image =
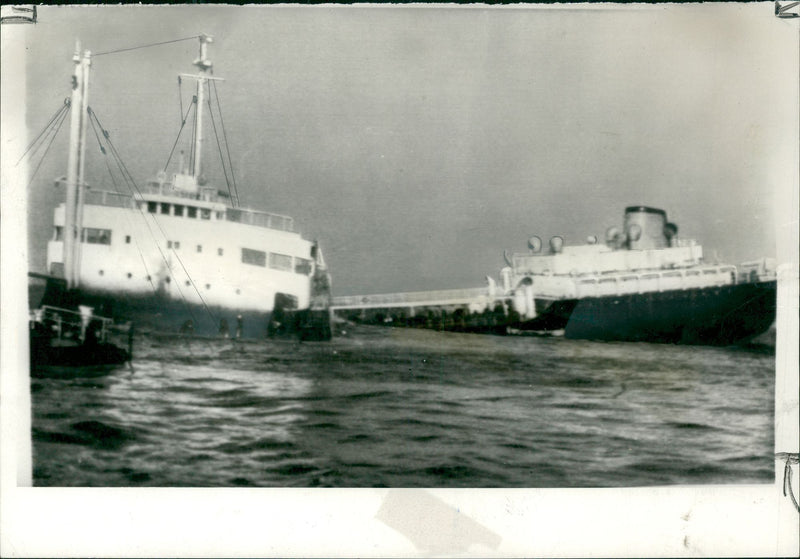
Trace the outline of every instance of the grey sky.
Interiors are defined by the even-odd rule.
[[[28,134],[38,133],[68,93],[74,39],[95,53],[205,33],[216,37],[210,51],[216,74],[228,80],[218,86],[242,204],[293,216],[304,235],[319,238],[333,274],[335,294],[344,294],[476,286],[503,266],[502,249],[524,250],[527,237],[561,235],[572,244],[620,223],[624,206],[640,203],[664,208],[683,236],[698,238],[708,253],[732,263],[776,254],[775,215],[786,167],[796,162],[797,32],[774,18],[771,4],[621,7],[600,9],[369,7],[41,7],[39,23],[26,29]],[[166,160],[180,123],[176,73],[191,71],[198,44],[192,41],[94,58],[90,102],[139,182],[153,176]],[[29,190],[31,269],[44,271],[44,250],[57,197],[51,179],[66,172],[66,126]],[[89,182],[99,185],[108,180],[97,146],[90,144]],[[209,176],[220,177],[217,154],[208,149]]]

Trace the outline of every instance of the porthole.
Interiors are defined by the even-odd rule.
[[[170,282],[171,284],[171,279],[172,278],[168,277],[165,279],[165,283],[169,284]]]
[[[185,283],[186,286],[190,286],[191,284],[190,280],[186,280]]]
[[[132,278],[132,273],[128,272],[130,273],[127,273],[127,278],[130,279]]]
[[[211,286],[209,285],[211,284],[206,284],[205,286],[207,290],[209,290]]]
[[[236,289],[236,293],[237,295],[241,294],[241,293],[240,289]]]
[[[99,275],[102,276],[104,275],[104,271],[103,270],[99,270]]]

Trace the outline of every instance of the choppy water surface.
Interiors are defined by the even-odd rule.
[[[772,482],[773,476],[774,354],[750,349],[590,342],[548,338],[497,337],[412,330],[358,327],[328,343],[250,342],[143,337],[136,339],[134,370],[124,366],[99,377],[37,378],[32,380],[35,485],[47,486],[229,486],[566,487]]]

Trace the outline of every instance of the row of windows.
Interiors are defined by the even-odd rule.
[[[194,219],[201,218],[199,219],[210,220],[212,215],[211,209],[179,204],[172,204],[163,202],[147,201],[138,201],[137,204],[138,209],[142,210],[146,209],[148,213],[156,214],[169,215]],[[217,219],[222,219],[224,213],[219,211],[216,214]]]
[[[112,231],[107,229],[89,228],[83,228],[81,238],[81,242],[93,244],[111,245]],[[59,241],[63,241],[63,227],[59,226],[55,226],[55,236],[54,240]]]
[[[167,240],[167,249],[173,249],[177,250],[181,248],[181,241],[175,241]],[[196,245],[196,253],[203,253],[203,245]],[[217,253],[219,256],[223,256],[225,250],[221,247],[217,249]]]
[[[300,257],[295,257],[293,267],[293,257],[289,255],[262,251],[246,248],[242,248],[241,257],[241,261],[246,264],[263,267],[269,267],[273,269],[290,272],[294,269],[295,273],[307,275],[311,274],[311,261]]]

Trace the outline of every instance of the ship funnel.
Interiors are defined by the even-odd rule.
[[[624,229],[628,238],[628,248],[632,250],[641,250],[665,248],[671,244],[666,233],[667,215],[663,210],[645,206],[632,206],[625,209]]]

